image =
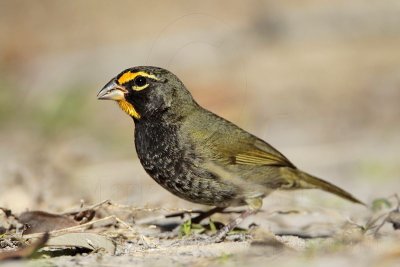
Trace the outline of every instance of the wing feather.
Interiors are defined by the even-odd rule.
[[[289,160],[278,151],[268,144],[260,139],[256,139],[256,141],[251,143],[245,142],[237,144],[234,148],[230,147],[230,149],[227,147],[221,148],[220,146],[220,151],[224,151],[223,155],[231,164],[244,165],[251,165],[256,166],[263,165],[267,166],[288,167],[296,168]]]

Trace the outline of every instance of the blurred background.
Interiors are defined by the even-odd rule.
[[[396,0],[366,1],[321,1],[315,0],[285,1],[46,1],[0,0],[0,205],[16,212],[31,209],[58,211],[77,205],[81,199],[89,203],[110,199],[116,202],[140,207],[193,208],[200,207],[173,196],[155,183],[142,169],[137,159],[133,141],[133,121],[111,101],[98,101],[95,96],[105,83],[125,68],[140,65],[153,65],[166,68],[175,73],[186,85],[200,104],[232,121],[275,146],[300,168],[341,186],[369,204],[374,199],[400,193],[400,2]],[[303,191],[292,193],[275,193],[265,201],[264,209],[293,205],[313,208],[328,207],[349,214],[354,206],[322,192]]]

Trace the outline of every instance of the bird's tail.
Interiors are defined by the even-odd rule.
[[[291,171],[299,178],[299,186],[300,188],[309,189],[321,189],[325,191],[336,195],[349,201],[363,205],[365,205],[364,203],[356,198],[346,191],[328,182],[316,177],[304,172],[297,169],[291,169]]]

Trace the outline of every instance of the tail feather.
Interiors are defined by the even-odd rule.
[[[365,206],[365,204],[361,201],[356,198],[346,191],[328,182],[316,177],[306,173],[299,170],[296,170],[298,177],[300,177],[302,182],[300,183],[302,188],[314,188],[321,189],[325,191],[336,195],[352,202],[360,204]]]

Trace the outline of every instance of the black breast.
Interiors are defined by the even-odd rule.
[[[159,184],[172,193],[184,199],[197,203],[218,206],[226,206],[234,200],[237,194],[237,190],[233,185],[222,183],[216,175],[201,167],[204,160],[196,151],[195,145],[183,140],[179,133],[180,129],[179,124],[169,125],[158,123],[143,121],[136,122],[135,133],[135,144],[137,153],[142,165],[148,174]]]

